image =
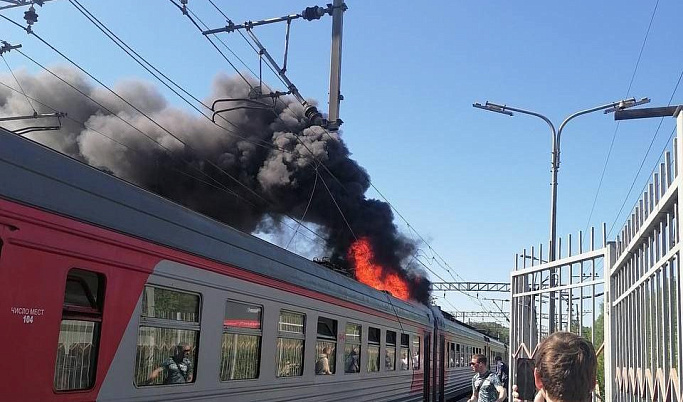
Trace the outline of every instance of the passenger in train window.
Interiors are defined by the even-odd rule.
[[[488,370],[486,356],[479,354],[473,354],[470,365],[475,373],[472,379],[472,389],[473,393],[468,402],[501,402],[505,400],[506,396],[506,392],[499,380],[497,375]]]
[[[318,357],[315,368],[316,374],[321,375],[327,375],[332,374],[329,363],[329,356],[331,352],[330,347],[325,347],[322,352]]]
[[[401,366],[401,370],[408,370],[409,359],[408,358],[408,350],[406,349],[402,349],[401,352],[401,361],[400,359]]]
[[[185,343],[180,343],[175,347],[173,356],[168,358],[162,365],[154,370],[148,379],[149,384],[163,372],[166,372],[164,384],[182,384],[192,382],[193,376],[193,365],[191,360],[189,357],[192,351],[190,346]]]
[[[597,359],[594,347],[590,341],[573,333],[565,332],[556,332],[549,336],[539,344],[535,354],[534,382],[538,392],[534,398],[534,402],[586,402],[591,400],[591,393],[595,388],[597,377]],[[513,387],[512,397],[514,402],[520,402],[516,383]]]
[[[345,373],[358,373],[360,370],[358,347],[353,347],[351,351],[348,355],[345,362]]]

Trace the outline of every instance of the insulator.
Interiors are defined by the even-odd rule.
[[[322,7],[316,6],[312,6],[314,7],[307,7],[301,14],[302,18],[309,21],[320,19],[323,14],[324,16],[324,10]]]
[[[38,21],[38,15],[35,11],[35,9],[33,5],[31,5],[29,9],[24,14],[24,18],[29,26],[34,24],[34,23]]]

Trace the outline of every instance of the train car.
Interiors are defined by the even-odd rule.
[[[262,240],[243,233],[10,132],[0,129],[0,281],[5,287],[0,299],[1,341],[7,366],[0,384],[2,401],[103,401],[202,400],[277,401],[294,400],[441,401],[446,399],[444,368],[437,339],[464,339],[470,332],[455,323],[446,323],[442,314],[423,305],[401,301]]]
[[[442,311],[437,307],[433,307],[435,316],[438,350],[435,351],[437,369],[434,373],[439,375],[437,382],[443,400],[450,400],[472,393],[471,382],[474,373],[469,364],[474,354],[482,354],[487,357],[490,370],[494,370],[495,356],[506,359],[507,349],[505,344],[482,333],[470,326],[458,321],[448,313]]]

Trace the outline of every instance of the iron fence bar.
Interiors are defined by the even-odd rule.
[[[646,280],[660,269],[670,260],[676,256],[679,251],[681,246],[677,244],[668,251],[666,255],[658,261],[652,265],[652,267],[647,270],[642,277],[637,280],[637,281],[627,288],[625,290],[618,298],[613,301],[614,305],[618,304],[643,282]]]
[[[534,267],[524,268],[520,270],[513,271],[513,276],[518,276],[534,272],[538,272],[567,265],[574,263],[577,263],[581,261],[585,261],[603,256],[604,252],[604,245],[603,248],[596,250],[589,251],[582,255],[578,255],[564,258],[565,259],[558,259],[552,262],[547,263],[543,263]]]

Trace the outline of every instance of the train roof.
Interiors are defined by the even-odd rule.
[[[432,306],[433,315],[435,315],[437,324],[441,327],[446,329],[450,332],[459,334],[473,338],[481,339],[489,342],[498,344],[501,346],[506,346],[503,342],[491,337],[471,326],[458,320],[450,314],[444,311],[438,306]]]
[[[150,241],[197,255],[332,296],[423,323],[431,322],[430,309],[422,304],[402,301],[249,234],[245,233],[141,188],[103,172],[40,144],[0,128],[0,197],[12,200]]]

